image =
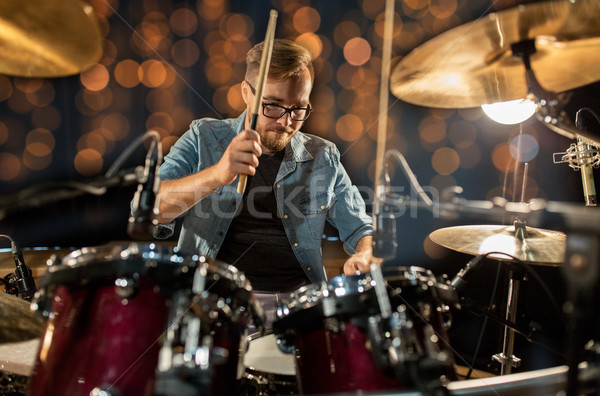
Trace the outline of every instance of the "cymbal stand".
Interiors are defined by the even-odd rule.
[[[514,355],[514,346],[515,330],[506,325],[504,332],[503,348],[502,352],[492,356],[492,359],[501,364],[501,375],[510,374],[513,368],[518,368],[522,360]],[[505,317],[506,321],[510,323],[516,323],[518,299],[520,284],[521,280],[524,280],[524,272],[519,268],[513,265],[509,265],[509,281]],[[528,237],[525,222],[518,219],[514,221],[515,231],[515,237],[523,241]]]
[[[505,324],[503,344],[503,349],[501,353],[497,353],[491,358],[501,364],[501,375],[509,374],[512,372],[512,368],[518,368],[521,364],[521,359],[514,355],[514,348],[515,330]],[[509,280],[507,301],[505,317],[506,321],[512,323],[516,323],[518,298],[520,285],[520,281],[524,279],[523,271],[512,266],[509,269]]]

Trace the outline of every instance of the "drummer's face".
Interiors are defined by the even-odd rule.
[[[309,71],[305,70],[300,75],[295,77],[284,80],[267,80],[265,84],[262,103],[274,104],[289,108],[307,107],[309,104],[309,98],[312,87],[312,83]],[[277,152],[285,148],[295,133],[299,130],[304,121],[295,121],[290,118],[289,112],[280,118],[276,119],[265,117],[262,112],[262,106],[260,106],[256,129],[261,138],[261,145],[264,153],[272,153]],[[254,101],[254,96],[247,82],[242,82],[242,92],[247,107],[246,128],[249,128],[250,124],[251,112]],[[255,87],[255,83],[251,84]]]

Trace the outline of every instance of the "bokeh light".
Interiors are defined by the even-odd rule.
[[[80,79],[83,86],[89,90],[94,91],[99,91],[103,89],[108,85],[109,79],[109,73],[105,66],[101,64],[96,64],[86,71],[80,74]]]
[[[195,12],[192,10],[184,7],[173,11],[170,16],[169,19],[170,28],[178,35],[183,37],[192,35],[196,30],[198,25],[198,21]]]
[[[458,168],[460,164],[460,158],[458,154],[454,149],[447,147],[442,147],[434,152],[432,159],[432,165],[435,171],[442,175],[449,175],[455,172]]]
[[[299,44],[307,48],[310,53],[312,58],[314,59],[318,58],[321,54],[323,49],[323,45],[320,37],[313,33],[304,33],[298,37],[295,41]]]
[[[171,54],[174,61],[179,65],[183,67],[189,67],[194,65],[198,60],[200,56],[200,52],[198,47],[194,40],[188,39],[181,39],[174,43],[171,49]]]
[[[336,132],[339,138],[345,141],[353,141],[359,138],[363,132],[363,125],[362,121],[358,116],[351,114],[345,114],[339,118],[336,124]]]
[[[17,156],[11,153],[5,152],[0,152],[0,169],[2,169],[2,172],[0,172],[0,180],[7,181],[11,180],[15,178],[19,175],[22,166],[21,162]]]
[[[77,172],[83,176],[87,176],[88,177],[97,175],[102,169],[103,165],[103,161],[102,156],[97,150],[91,148],[87,148],[78,152],[75,157],[74,162],[74,166]]]
[[[363,65],[370,59],[371,55],[371,47],[369,43],[364,39],[359,37],[355,37],[347,41],[344,47],[344,56],[347,62],[352,65],[357,66]]]
[[[142,73],[141,81],[144,86],[153,88],[158,87],[165,83],[167,76],[167,71],[165,65],[161,61],[150,59],[145,61],[140,65]]]
[[[132,88],[136,86],[140,83],[140,79],[142,72],[139,63],[131,59],[127,59],[118,63],[114,71],[114,76],[117,82],[122,86],[126,88]]]
[[[516,162],[510,153],[509,149],[509,145],[506,143],[502,143],[495,147],[492,153],[492,161],[494,165],[499,171],[504,172],[512,172],[515,168]]]
[[[13,92],[13,86],[10,79],[5,76],[1,75],[0,76],[0,101],[4,101],[5,100],[11,96]]]
[[[53,150],[55,146],[55,141],[54,137],[51,132],[45,129],[41,128],[36,128],[28,133],[26,137],[26,150],[30,153],[35,156],[40,157],[48,156]]]
[[[297,32],[302,33],[312,33],[316,32],[320,25],[321,21],[320,15],[317,10],[311,7],[302,7],[295,12],[293,18],[293,25]]]
[[[536,138],[528,134],[522,134],[512,138],[509,147],[509,152],[513,158],[522,162],[527,162],[533,160],[537,155],[539,151],[539,146],[538,142]]]

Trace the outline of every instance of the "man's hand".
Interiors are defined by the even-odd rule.
[[[262,154],[262,150],[260,146],[260,138],[257,132],[252,130],[243,130],[233,139],[227,148],[222,157],[215,166],[217,172],[217,176],[221,185],[226,185],[230,184],[234,181],[238,174],[254,175],[257,167],[259,163],[258,158]]]
[[[356,275],[357,273],[361,273],[370,271],[370,256],[363,253],[356,253],[348,258],[344,264],[343,269],[345,275]]]
[[[361,238],[357,244],[354,254],[348,258],[344,264],[343,269],[345,275],[355,275],[358,273],[370,272],[370,263],[375,263],[381,266],[382,260],[372,256],[372,236],[366,236]]]

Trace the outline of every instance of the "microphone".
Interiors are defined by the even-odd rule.
[[[373,256],[384,260],[385,261],[393,260],[396,256],[397,249],[398,245],[397,241],[396,218],[390,210],[389,206],[384,206],[382,209],[381,195],[385,195],[385,190],[375,198],[373,216],[374,217],[373,226],[373,240],[372,244]],[[384,189],[386,188],[380,185],[378,188]]]
[[[25,265],[22,253],[14,241],[11,240],[11,245],[12,255],[16,266],[16,270],[14,274],[13,281],[15,282],[21,298],[30,302],[35,294],[37,290],[34,279],[33,278],[31,269]]]
[[[487,254],[482,254],[475,257],[468,262],[465,267],[461,269],[453,279],[450,284],[451,287],[458,292],[465,288],[468,283],[468,278],[470,277],[469,273],[477,268],[482,260]]]
[[[159,160],[157,142],[153,141],[146,157],[143,181],[139,184],[133,200],[132,211],[128,221],[127,232],[131,238],[141,240],[153,240],[154,232],[158,224],[158,204],[157,195],[160,184],[158,173],[160,165]]]
[[[592,154],[593,152],[589,145],[580,139],[577,139],[577,159],[580,168],[586,206],[596,206],[597,200],[594,180],[593,177],[593,171],[594,159]],[[584,131],[587,131],[587,127],[585,123],[584,118],[580,116],[579,110],[576,115],[576,127]]]

